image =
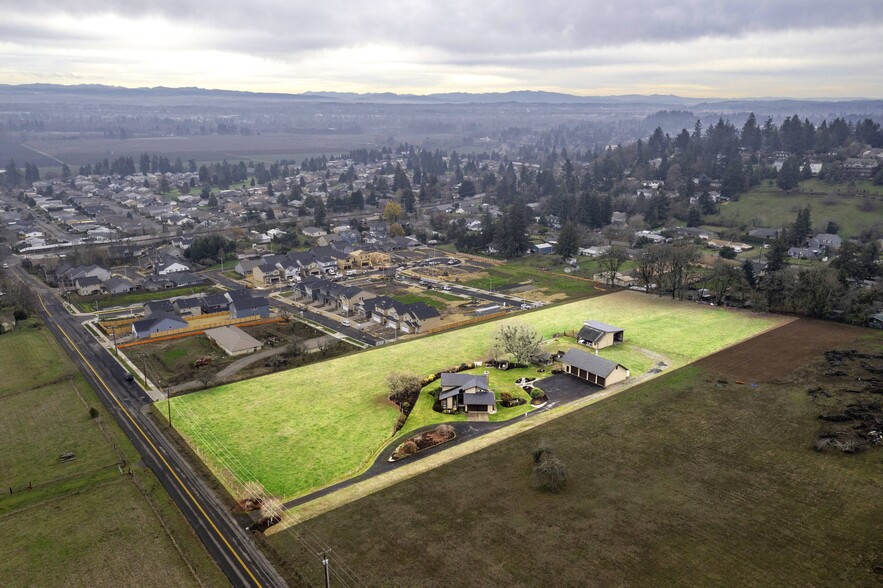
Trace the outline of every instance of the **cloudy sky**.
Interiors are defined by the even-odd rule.
[[[535,0],[395,0],[352,1],[250,0],[75,0],[0,0],[0,83],[97,83],[132,87],[165,85],[277,92],[333,91],[418,93],[544,90],[586,95],[671,93],[699,97],[883,97],[883,0],[664,0]]]

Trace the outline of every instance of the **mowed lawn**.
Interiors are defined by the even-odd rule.
[[[373,350],[172,399],[172,411],[176,425],[217,474],[231,469],[240,480],[258,479],[273,494],[290,499],[354,475],[370,465],[380,448],[390,440],[397,409],[386,400],[386,375],[393,371],[408,371],[423,375],[484,357],[500,320]],[[623,292],[520,314],[504,321],[530,323],[546,336],[578,329],[583,320],[594,319],[623,327],[631,344],[663,353],[679,366],[789,320],[783,318],[673,301],[632,292]],[[219,442],[228,453],[220,460],[216,448]],[[165,404],[160,402],[159,412],[165,414]],[[176,406],[182,416],[175,420]]]
[[[692,365],[629,389],[621,394],[343,506],[269,538],[269,545],[313,586],[322,586],[321,567],[292,535],[317,535],[334,546],[334,556],[347,564],[365,585],[376,586],[851,586],[879,586],[883,552],[883,479],[880,475],[881,448],[854,455],[814,452],[819,410],[806,391],[818,383],[819,372],[781,384],[720,384],[721,375]],[[532,453],[541,443],[549,446],[569,470],[569,486],[560,494],[543,493],[532,487]],[[867,350],[879,352],[882,338]]]

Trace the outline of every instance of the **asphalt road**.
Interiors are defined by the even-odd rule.
[[[26,281],[37,293],[36,307],[44,322],[76,364],[137,450],[146,466],[154,472],[233,586],[286,586],[285,582],[249,537],[247,532],[229,514],[229,505],[222,504],[215,494],[200,478],[187,461],[168,440],[163,432],[145,412],[149,399],[140,387],[123,379],[124,369],[81,326],[78,319],[69,315],[55,295],[19,268],[12,268],[18,278]]]

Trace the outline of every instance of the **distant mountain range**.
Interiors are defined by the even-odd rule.
[[[181,103],[191,100],[208,100],[220,102],[260,101],[278,103],[406,104],[425,105],[464,104],[516,104],[645,106],[663,108],[692,108],[700,110],[746,111],[761,105],[766,108],[781,109],[808,107],[816,109],[830,106],[833,110],[847,106],[854,111],[880,111],[883,107],[883,100],[856,98],[791,99],[787,98],[712,99],[683,97],[669,94],[590,96],[580,96],[563,93],[524,90],[499,93],[440,93],[423,95],[387,93],[308,92],[295,94],[206,89],[194,87],[171,88],[167,87],[136,88],[90,84],[84,85],[34,84],[14,85],[0,84],[0,102],[54,102],[60,99],[106,102],[127,102],[132,100]]]

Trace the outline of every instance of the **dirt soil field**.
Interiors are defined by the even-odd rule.
[[[778,380],[823,352],[840,346],[855,339],[860,331],[848,326],[834,323],[800,319],[699,361],[697,365],[725,376],[748,382],[766,382]]]

